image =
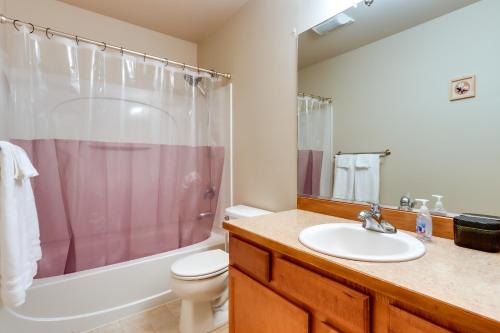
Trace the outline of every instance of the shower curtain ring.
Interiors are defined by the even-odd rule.
[[[104,42],[102,42],[103,46],[103,50],[102,48],[101,51],[105,51],[107,48],[107,44]]]
[[[79,38],[76,34],[75,37],[75,41],[78,47],[79,43]]]
[[[143,55],[143,60],[145,63],[147,55],[145,52]]]
[[[20,21],[16,19],[14,21],[13,19],[13,24],[14,28],[18,31],[19,31],[21,30],[17,27],[16,23]]]
[[[33,24],[32,23],[28,23],[31,27],[30,35],[31,34],[35,31],[35,28]]]
[[[169,64],[169,60],[166,58],[164,58],[165,66],[166,68]]]
[[[50,39],[55,35],[52,33],[50,33],[51,36],[49,36],[49,35],[50,28],[46,28],[45,33],[47,38]]]
[[[124,55],[123,46],[121,46],[120,49],[121,56],[123,56]]]
[[[185,71],[186,65],[187,64],[183,63],[183,71]]]

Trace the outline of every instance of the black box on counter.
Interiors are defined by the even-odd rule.
[[[459,246],[487,252],[500,252],[500,217],[494,216],[467,213],[458,216],[454,218],[454,243]]]

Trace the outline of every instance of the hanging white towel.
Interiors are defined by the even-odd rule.
[[[333,194],[333,199],[350,200],[354,200],[354,178],[355,156],[346,154],[335,155],[335,172]]]
[[[31,163],[26,153],[23,149],[8,142],[0,141],[0,295],[3,304],[10,307],[20,306],[25,302],[26,290],[30,287],[37,272],[37,262],[41,257],[41,252],[38,220],[34,197],[30,181],[30,177],[36,177],[38,173]]]
[[[379,203],[380,178],[380,156],[377,154],[364,154],[356,156],[354,182],[354,197],[356,201]]]

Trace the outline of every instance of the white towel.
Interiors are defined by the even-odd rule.
[[[357,156],[355,165],[354,186],[354,197],[356,201],[379,203],[380,177],[380,156],[377,154],[364,154]]]
[[[346,154],[335,155],[335,172],[333,194],[333,199],[350,200],[354,200],[354,176],[355,156]]]
[[[31,163],[25,151],[19,147],[4,141],[0,141],[0,296],[3,304],[10,307],[20,306],[25,302],[26,290],[30,287],[37,272],[37,262],[41,257],[41,252],[38,220],[33,192],[29,178],[39,175]]]

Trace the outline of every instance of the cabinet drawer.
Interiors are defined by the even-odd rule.
[[[270,253],[241,240],[237,238],[231,237],[230,240],[229,247],[230,263],[251,276],[263,282],[270,282],[270,263],[271,257]]]
[[[229,285],[230,299],[230,333],[309,333],[309,314],[303,310],[246,275],[231,266],[230,271]]]
[[[337,327],[345,333],[368,333],[370,328],[369,312],[370,314],[369,296],[354,290],[323,276],[280,258],[275,259],[273,265],[273,283],[277,289],[301,302],[310,308],[323,314]]]
[[[452,333],[452,332],[417,316],[396,307],[391,305],[389,309],[389,333],[428,333],[430,332],[435,333]]]

